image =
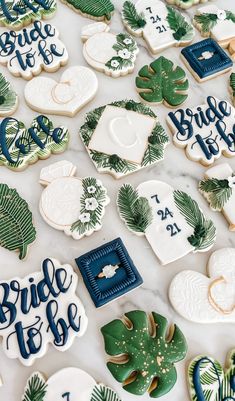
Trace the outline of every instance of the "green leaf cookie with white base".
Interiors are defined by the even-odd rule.
[[[135,189],[129,184],[124,184],[119,191],[117,201],[118,210],[121,218],[125,223],[128,229],[138,235],[145,235],[152,248],[162,265],[165,265],[179,259],[191,252],[206,252],[213,246],[216,238],[216,228],[211,220],[207,220],[197,203],[185,192],[175,190],[169,185],[163,182],[154,180],[144,182]]]
[[[218,361],[211,357],[206,355],[200,355],[196,357],[190,362],[187,373],[189,390],[192,401],[230,401],[234,400],[235,392],[235,350],[233,349],[228,353],[225,370]]]
[[[171,5],[178,6],[179,8],[186,9],[190,8],[192,6],[196,5],[200,3],[205,3],[211,0],[166,0],[167,3]]]
[[[229,82],[229,86],[232,97],[234,107],[235,105],[235,73],[232,73],[230,76]]]
[[[26,201],[22,198],[21,198],[16,189],[9,188],[7,184],[0,184],[0,213],[1,217],[0,222],[0,245],[5,248],[11,251],[19,251],[19,259],[24,259],[27,254],[29,245],[35,241],[36,237],[36,231],[32,219],[32,214]]]
[[[138,0],[135,4],[131,1],[124,1],[122,15],[123,22],[128,31],[135,36],[144,38],[151,53],[156,54],[169,47],[176,46],[183,46],[188,44],[193,40],[194,34],[194,29],[193,27],[180,12],[171,7],[166,5],[161,0]]]
[[[117,179],[148,166],[150,166],[162,160],[164,156],[164,151],[169,141],[168,137],[154,112],[147,106],[132,100],[121,100],[95,109],[87,114],[85,122],[80,129],[80,135],[91,159],[99,172],[108,173],[112,175]]]
[[[166,104],[167,106],[176,107],[183,103],[187,99],[188,95],[187,92],[189,87],[189,83],[186,77],[185,71],[179,66],[175,67],[172,61],[162,56],[161,56],[150,64],[141,68],[136,79],[136,87],[140,97],[146,102],[157,105],[157,104],[162,103]]]
[[[11,86],[8,80],[0,73],[0,117],[3,117],[12,115],[16,110],[18,106],[18,97],[17,95]]]
[[[166,394],[172,389],[176,382],[177,378],[177,372],[174,364],[185,358],[187,351],[187,344],[184,336],[180,329],[176,325],[172,325],[170,335],[167,336],[168,329],[167,319],[153,311],[149,316],[143,311],[135,310],[124,314],[123,320],[115,319],[101,328],[104,339],[106,352],[110,356],[110,360],[106,365],[116,380],[122,383],[125,390],[136,395],[143,395],[148,392],[151,398],[155,398],[160,397]]]
[[[34,372],[29,378],[25,387],[23,396],[22,397],[22,401],[50,401],[61,400],[70,401],[74,400],[91,401],[121,401],[121,400],[115,391],[103,384],[97,384],[96,382],[89,374],[82,370],[77,368],[69,367],[70,368],[65,368],[59,371],[46,380],[42,374],[38,372]]]
[[[70,7],[75,11],[84,16],[92,19],[97,21],[101,21],[110,22],[112,16],[114,12],[114,6],[111,0],[62,0],[62,2]]]

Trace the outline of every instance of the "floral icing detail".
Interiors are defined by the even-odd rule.
[[[122,69],[123,67],[132,66],[135,58],[138,51],[138,48],[136,42],[132,39],[130,35],[121,33],[122,34],[117,35],[116,38],[116,42],[113,46],[113,51],[114,49],[117,55],[111,58],[105,65],[109,68],[115,70]]]
[[[86,223],[90,221],[90,213],[82,213],[79,217],[79,219],[81,222],[82,223]]]
[[[98,204],[97,200],[93,197],[94,198],[89,198],[85,199],[85,206],[86,210],[93,211],[97,209],[98,205]]]

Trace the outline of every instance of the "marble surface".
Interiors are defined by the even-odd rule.
[[[0,248],[0,280],[9,279],[14,276],[22,277],[32,272],[39,270],[42,259],[49,256],[57,258],[63,263],[70,263],[79,275],[79,283],[77,292],[84,304],[89,320],[88,329],[84,337],[75,340],[73,346],[65,353],[58,352],[50,346],[46,355],[29,368],[24,367],[16,360],[9,360],[0,347],[0,370],[4,383],[0,391],[0,400],[11,401],[19,401],[27,378],[34,370],[38,370],[49,376],[61,368],[68,366],[81,367],[98,380],[114,388],[120,395],[123,401],[132,401],[138,398],[122,390],[121,385],[114,380],[105,365],[106,357],[99,328],[112,319],[120,316],[125,312],[135,309],[158,312],[168,318],[170,323],[177,323],[187,338],[188,344],[188,352],[186,360],[177,364],[178,380],[173,390],[161,400],[164,401],[173,400],[178,401],[189,401],[185,371],[190,360],[199,353],[207,353],[212,355],[223,363],[227,352],[235,345],[235,326],[231,324],[220,324],[206,325],[190,323],[179,316],[172,308],[168,299],[168,287],[175,274],[185,269],[194,269],[200,272],[204,272],[209,255],[216,249],[227,246],[235,246],[235,234],[229,232],[226,220],[218,213],[213,213],[197,189],[198,180],[202,178],[205,168],[187,159],[183,150],[176,148],[172,143],[167,147],[165,160],[154,167],[136,173],[119,181],[115,181],[111,176],[98,174],[88,156],[78,136],[78,130],[84,119],[85,112],[93,108],[115,100],[126,98],[138,99],[134,84],[135,75],[144,64],[152,62],[153,58],[148,52],[144,43],[140,39],[140,52],[133,75],[114,80],[98,72],[99,88],[96,98],[72,119],[59,116],[51,118],[58,123],[62,123],[68,127],[71,133],[69,149],[62,155],[52,156],[49,160],[41,161],[18,174],[3,167],[0,170],[0,181],[16,188],[28,202],[33,212],[37,233],[37,240],[32,246],[26,260],[21,262],[15,253]],[[115,201],[118,189],[123,182],[129,182],[135,186],[147,179],[159,179],[189,193],[215,222],[218,232],[216,246],[207,254],[191,254],[162,268],[144,237],[137,237],[128,231],[118,216],[115,205]],[[50,227],[43,221],[39,213],[38,204],[42,188],[39,183],[39,174],[42,167],[65,158],[76,164],[79,177],[93,175],[100,178],[107,187],[111,202],[107,209],[102,230],[88,238],[77,241]],[[86,289],[74,261],[76,257],[120,235],[144,280],[142,287],[103,308],[96,310]],[[79,65],[86,65],[83,58],[80,37],[81,28],[90,21],[78,15],[59,1],[57,15],[51,21],[60,31],[62,39],[66,45],[70,56],[68,66]],[[188,71],[187,73],[190,83],[190,91],[186,106],[193,106],[203,103],[205,96],[210,94],[229,101],[228,83],[229,73],[200,85],[194,79]],[[1,67],[1,71],[11,80],[20,98],[20,105],[15,115],[29,125],[36,113],[28,108],[23,99],[24,80],[11,77],[6,68]],[[111,24],[111,29],[117,33],[123,29],[119,12],[123,1],[115,0],[117,8]],[[183,62],[179,59],[180,49],[167,49],[163,54],[181,66]],[[165,106],[153,107],[157,113],[161,122],[165,125],[165,118],[169,110]],[[234,0],[216,0],[215,4],[235,11]],[[63,68],[50,77],[60,78]],[[235,170],[235,159],[230,159],[230,164]],[[191,15],[196,10],[196,6],[187,11]],[[150,398],[146,395],[141,398],[146,401]],[[196,39],[200,37],[198,33]]]

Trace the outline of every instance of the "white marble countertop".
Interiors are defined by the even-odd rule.
[[[228,246],[235,246],[235,234],[228,231],[227,223],[221,214],[212,212],[197,189],[198,180],[202,178],[205,168],[198,164],[187,159],[183,150],[176,148],[172,143],[166,148],[165,160],[154,167],[143,170],[116,182],[110,175],[99,175],[89,158],[78,135],[78,130],[84,119],[85,112],[91,109],[109,102],[126,98],[138,99],[134,84],[135,75],[143,65],[150,63],[154,59],[149,54],[143,41],[139,40],[141,47],[134,73],[124,78],[112,79],[98,72],[99,88],[96,98],[72,119],[60,116],[52,117],[53,121],[67,126],[71,134],[69,148],[64,154],[39,162],[20,173],[13,172],[3,167],[0,170],[0,181],[16,188],[31,206],[37,231],[37,240],[31,247],[27,259],[21,262],[15,253],[0,248],[0,280],[9,279],[14,276],[22,277],[39,269],[42,260],[49,256],[57,258],[63,263],[70,263],[79,275],[79,283],[77,293],[84,304],[89,320],[88,330],[82,338],[75,339],[73,346],[65,353],[58,352],[50,346],[46,356],[36,361],[34,365],[28,368],[21,365],[19,361],[8,359],[0,347],[0,371],[4,384],[0,390],[0,400],[9,401],[19,401],[27,378],[35,370],[41,371],[48,377],[63,367],[71,366],[80,367],[92,375],[96,380],[116,389],[123,401],[131,401],[139,398],[124,391],[121,386],[111,375],[105,365],[106,356],[104,351],[103,340],[99,328],[114,318],[118,318],[125,312],[135,309],[157,312],[167,317],[170,323],[177,323],[187,338],[188,344],[188,353],[185,360],[177,364],[178,378],[177,383],[171,392],[161,400],[189,401],[185,371],[190,359],[200,353],[207,353],[224,363],[227,351],[235,346],[235,326],[231,324],[220,324],[206,325],[190,323],[179,316],[172,308],[168,299],[168,287],[176,273],[185,269],[193,269],[204,273],[208,258],[212,251],[205,254],[191,254],[176,262],[163,267],[159,263],[144,237],[137,237],[128,231],[118,216],[115,205],[117,190],[123,182],[130,182],[135,186],[147,179],[159,179],[173,185],[175,188],[187,191],[214,221],[217,228],[217,241],[213,250]],[[107,187],[111,202],[107,209],[102,230],[89,237],[76,241],[53,229],[44,222],[39,214],[38,205],[42,188],[39,182],[39,174],[42,167],[63,159],[71,160],[76,166],[79,177],[93,175],[100,178]],[[122,238],[144,281],[142,287],[98,310],[94,306],[73,259],[86,252],[119,236]],[[66,45],[70,56],[68,66],[79,65],[86,65],[83,57],[80,36],[81,27],[91,21],[78,15],[58,0],[58,12],[50,22],[58,27],[63,41]],[[186,106],[195,106],[202,103],[208,94],[229,100],[228,83],[229,73],[202,84],[197,84],[191,74],[187,72],[190,83],[190,91]],[[28,108],[24,101],[23,92],[25,81],[20,78],[13,78],[3,66],[0,70],[10,79],[19,95],[20,104],[15,116],[29,125],[36,113]],[[123,29],[119,12],[123,1],[114,0],[117,9],[111,23],[111,29],[118,34]],[[165,56],[182,66],[182,62],[179,58],[180,49],[175,48],[164,51]],[[153,107],[162,123],[166,126],[165,119],[169,109],[164,106]],[[218,0],[213,2],[221,7],[235,11],[234,0]],[[65,67],[50,76],[59,78]],[[230,159],[230,164],[235,170],[235,159]],[[150,398],[146,395],[139,399],[146,401]],[[196,7],[187,12],[192,15]],[[200,37],[198,33],[196,39]]]

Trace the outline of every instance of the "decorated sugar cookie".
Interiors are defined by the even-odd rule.
[[[19,29],[28,25],[33,21],[43,18],[47,19],[48,18],[53,17],[56,11],[56,0],[3,0],[1,1],[0,16],[0,24],[9,28],[13,28],[14,30]]]
[[[51,344],[59,351],[65,351],[72,345],[74,338],[82,336],[86,330],[87,326],[87,318],[82,304],[75,292],[76,291],[78,279],[71,266],[67,264],[61,265],[56,259],[46,258],[42,264],[41,272],[32,273],[24,278],[14,278],[11,280],[0,282],[0,308],[1,312],[0,327],[0,335],[4,352],[8,357],[13,359],[17,358],[26,366],[32,365],[36,358],[43,357],[47,351],[48,345]]]
[[[210,0],[166,0],[166,2],[172,5],[173,5],[177,6],[183,9],[187,9],[191,7],[192,6],[196,5],[200,3],[205,3]]]
[[[235,322],[235,308],[234,304],[235,288],[234,280],[235,276],[235,248],[224,248],[214,252],[209,259],[207,267],[207,275],[199,273],[195,271],[187,270],[181,272],[175,276],[171,283],[169,290],[169,297],[173,306],[178,313],[188,320],[200,323]]]
[[[232,73],[230,76],[229,84],[229,88],[232,96],[233,104],[234,106],[235,104],[235,73]]]
[[[0,116],[3,117],[12,115],[16,110],[18,106],[18,95],[16,94],[8,80],[0,73]]]
[[[174,66],[173,62],[165,57],[161,56],[149,65],[146,65],[140,70],[136,79],[136,87],[139,94],[142,99],[147,102],[156,105],[160,103],[163,103],[168,106],[175,107],[183,103],[188,97],[187,90],[188,92],[189,84],[185,72],[180,66]]]
[[[29,245],[36,240],[36,231],[32,219],[32,214],[26,201],[22,198],[20,196],[16,190],[8,187],[8,185],[0,183],[0,211],[1,215],[0,224],[0,245],[9,250],[19,251],[19,259],[24,259],[27,254]]]
[[[235,179],[233,171],[228,164],[225,163],[211,168],[205,172],[205,179],[199,183],[199,189],[200,191],[208,201],[211,208],[216,211],[221,211],[227,220],[229,224],[229,231],[235,231],[235,215],[234,211],[235,207]]]
[[[159,122],[156,115],[149,107],[131,100],[121,100],[96,109],[90,112],[86,116],[86,120],[80,129],[80,135],[91,159],[99,172],[109,173],[116,178],[120,178],[135,171],[154,164],[163,159],[164,154],[164,150],[169,141],[169,139]]]
[[[35,372],[30,376],[25,387],[23,396],[22,397],[22,401],[53,401],[57,400],[74,401],[78,400],[85,401],[121,401],[121,400],[115,391],[103,384],[97,384],[96,382],[89,374],[82,370],[77,368],[69,367],[61,370],[56,373],[47,380],[44,377],[41,373]]]
[[[76,240],[80,239],[84,236],[89,236],[102,228],[102,220],[105,213],[105,208],[110,202],[107,192],[100,181],[93,177],[87,177],[82,179],[75,177],[76,167],[70,162],[63,160],[42,169],[40,176],[40,183],[46,187],[42,193],[40,201],[40,212],[43,218],[49,225],[58,230],[64,231],[66,235],[71,236]]]
[[[84,280],[85,284],[96,307],[98,308],[124,295],[128,292],[140,286],[143,282],[142,278],[129,255],[121,239],[117,238],[77,258],[76,262]]]
[[[235,142],[234,135],[235,123],[234,119],[235,115],[235,109],[230,103],[224,100],[220,100],[212,96],[208,96],[205,103],[193,108],[178,109],[168,114],[167,122],[173,134],[173,141],[176,146],[185,149],[186,154],[189,159],[200,163],[206,166],[212,165],[215,161],[223,155],[227,157],[232,157],[235,153]]]
[[[231,59],[218,43],[213,39],[209,38],[202,41],[193,44],[185,48],[181,52],[182,58],[185,64],[196,80],[200,83],[210,79],[214,78],[231,70],[233,63]]]
[[[235,380],[235,350],[233,349],[228,353],[225,370],[218,361],[211,357],[206,355],[200,355],[196,357],[190,362],[187,373],[189,390],[192,401],[203,401],[201,400],[213,401],[217,400],[226,401],[233,400],[235,395],[234,378]]]
[[[33,109],[39,112],[45,112],[48,114],[57,114],[72,117],[85,105],[94,98],[98,88],[98,81],[94,72],[89,68],[81,66],[75,66],[67,69],[62,75],[59,82],[47,77],[36,77],[34,78],[26,84],[24,93],[27,104]]]
[[[68,59],[68,53],[63,43],[59,39],[59,32],[51,24],[40,21],[35,21],[32,25],[17,32],[13,31],[5,31],[0,36],[0,64],[5,65],[14,76],[20,76],[25,79],[29,80],[34,76],[39,75],[42,70],[49,72],[54,72],[67,63]]]
[[[180,12],[158,0],[138,0],[135,4],[131,1],[125,1],[123,6],[122,15],[123,22],[130,33],[138,37],[143,37],[146,42],[151,53],[155,54],[169,47],[173,46],[186,45],[190,43],[194,37],[194,31],[193,27]]]
[[[67,147],[69,139],[68,129],[62,126],[55,128],[51,120],[45,116],[40,115],[35,117],[30,127],[27,129],[23,123],[12,117],[5,118],[0,123],[1,142],[0,143],[0,166],[3,165],[15,171],[20,171],[24,169],[29,165],[34,163],[40,159],[46,159],[52,154],[62,153]]]
[[[211,220],[207,220],[197,203],[186,193],[178,190],[174,190],[171,186],[163,182],[151,180],[142,183],[135,189],[129,184],[124,184],[119,191],[117,201],[118,210],[121,218],[125,223],[128,229],[137,235],[145,235],[152,248],[162,265],[165,265],[181,258],[191,252],[206,252],[212,247],[215,241],[216,233],[216,228]]]
[[[136,395],[142,395],[148,392],[151,398],[157,398],[166,394],[172,389],[176,382],[177,378],[177,372],[174,364],[185,358],[187,351],[187,344],[184,336],[180,329],[175,324],[171,328],[171,337],[167,339],[168,326],[166,318],[154,312],[148,316],[144,311],[135,310],[124,314],[122,320],[116,319],[101,328],[104,339],[106,352],[110,356],[110,360],[106,365],[116,380],[122,383],[125,390]]]
[[[84,27],[81,32],[81,36],[84,43],[83,48],[83,55],[88,64],[97,70],[115,78],[126,75],[133,72],[137,54],[139,51],[136,41],[128,34],[124,33],[116,34],[109,32],[109,26],[106,24],[101,22],[97,22]]]
[[[114,6],[111,0],[62,0],[62,2],[72,8],[73,10],[86,17],[88,17],[94,20],[101,21],[110,22],[112,16],[114,11]]]

